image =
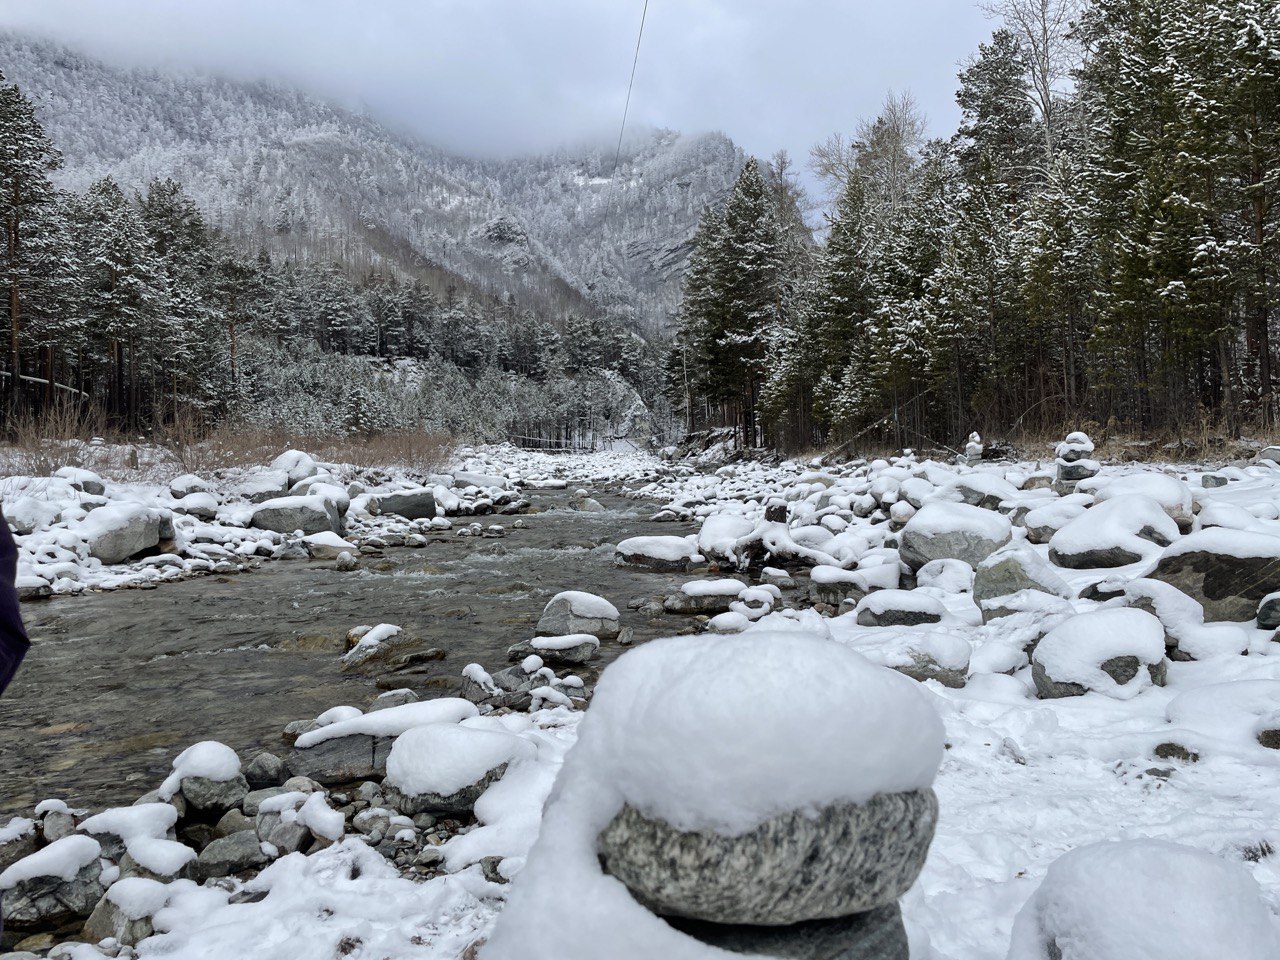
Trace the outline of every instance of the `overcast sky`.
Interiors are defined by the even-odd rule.
[[[616,136],[644,0],[0,0],[0,25],[54,37],[109,61],[215,70],[232,76],[286,81],[391,122],[435,144],[468,153],[506,154]],[[969,0],[650,0],[629,122],[689,131],[724,130],[749,152],[765,157],[780,147],[802,160],[813,143],[875,112],[887,89],[911,89],[925,110],[934,133],[949,134],[958,118],[953,100],[957,62],[972,53],[993,27]]]

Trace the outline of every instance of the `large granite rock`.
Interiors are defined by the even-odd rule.
[[[447,795],[429,792],[414,794],[408,793],[389,783],[383,784],[384,800],[386,805],[406,816],[414,816],[425,813],[440,815],[460,815],[470,813],[481,795],[494,783],[501,779],[508,764],[503,763],[487,772],[479,781]]]
[[[991,554],[1011,540],[1012,530],[1009,520],[1000,514],[964,503],[928,503],[903,527],[900,540],[900,551],[903,561],[915,570],[936,559],[958,559],[976,567]]]
[[[1163,661],[1146,665],[1135,656],[1117,656],[1102,662],[1099,667],[1118,684],[1122,686],[1133,680],[1144,667],[1150,674],[1153,684],[1163,687],[1167,674],[1167,663]],[[1041,699],[1054,699],[1081,696],[1090,691],[1085,685],[1073,682],[1055,680],[1049,676],[1044,665],[1032,659],[1032,675],[1037,695]]]
[[[265,501],[253,514],[250,523],[252,527],[285,534],[290,534],[300,530],[305,536],[328,531],[340,535],[344,532],[342,518],[334,502],[318,495],[279,497]]]
[[[88,546],[90,555],[105,564],[121,563],[159,544],[167,514],[155,508],[149,508],[141,504],[121,503],[98,508],[89,513],[77,530]]]
[[[775,817],[742,836],[728,837],[710,832],[682,832],[627,805],[600,834],[596,844],[604,870],[624,883],[635,897],[656,913],[724,924],[788,925],[811,920],[842,917],[890,904],[910,887],[922,868],[937,820],[938,804],[933,790],[877,795],[865,804],[839,803],[826,807],[814,818],[795,812]]]
[[[424,488],[416,490],[405,491],[379,497],[378,502],[380,513],[391,513],[409,520],[426,519],[434,519],[437,514],[435,497],[431,489]]]
[[[518,642],[508,647],[508,658],[513,661],[521,661],[531,655],[537,655],[547,663],[564,666],[575,666],[587,663],[597,655],[599,647],[599,639],[589,634],[570,634],[565,636],[543,637]]]
[[[1066,599],[1074,598],[1074,591],[1039,555],[1026,546],[1012,545],[993,554],[979,564],[975,572],[973,598],[976,603],[1017,593],[1023,590],[1034,590]]]
[[[329,785],[369,779],[379,775],[385,770],[385,759],[390,747],[390,740],[380,740],[366,734],[354,734],[321,741],[309,747],[292,749],[286,761],[287,768],[293,776],[304,776],[325,785]]]
[[[1269,535],[1222,528],[1211,528],[1188,535],[1162,553],[1150,578],[1169,583],[1201,603],[1207,621],[1248,621],[1258,615],[1261,600],[1280,589],[1280,539]]]
[[[899,906],[896,902],[873,910],[841,918],[809,921],[787,926],[726,925],[671,917],[668,922],[676,929],[708,945],[728,952],[788,960],[909,960],[908,941]]]
[[[589,634],[604,640],[616,638],[620,631],[620,613],[614,605],[602,597],[579,591],[565,591],[556,595],[547,603],[536,627],[536,633],[540,636],[561,636],[575,634]]]

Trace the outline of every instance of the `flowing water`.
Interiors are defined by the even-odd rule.
[[[425,698],[457,694],[462,668],[473,660],[491,670],[507,665],[506,647],[530,636],[546,600],[563,589],[597,592],[614,602],[638,642],[679,631],[690,621],[677,617],[645,618],[625,607],[633,597],[661,598],[689,577],[615,567],[612,545],[629,536],[690,533],[689,525],[649,522],[652,505],[607,495],[597,497],[608,509],[602,513],[577,513],[563,491],[534,495],[535,510],[520,531],[501,518],[509,533],[504,539],[459,538],[448,532],[421,549],[388,549],[384,561],[365,559],[356,573],[338,573],[329,564],[288,561],[263,563],[255,572],[192,579],[159,587],[53,598],[22,607],[34,645],[23,668],[0,702],[0,816],[21,813],[48,796],[91,808],[130,802],[163,780],[176,753],[197,740],[220,740],[249,758],[258,748],[283,752],[282,726],[342,703],[363,707],[380,692],[372,678],[341,673],[339,659],[347,630],[359,624],[394,623],[446,652],[427,672],[393,680]],[[606,641],[591,667],[576,672],[588,679],[625,649]]]

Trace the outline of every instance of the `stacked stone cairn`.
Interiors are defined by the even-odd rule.
[[[1094,450],[1094,445],[1089,437],[1083,432],[1072,432],[1055,448],[1057,475],[1053,488],[1060,496],[1066,496],[1074,492],[1079,481],[1094,477],[1101,471],[1101,465],[1090,457]]]

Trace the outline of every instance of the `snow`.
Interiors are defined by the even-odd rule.
[[[1150,530],[1167,542],[1175,541],[1180,534],[1177,526],[1156,500],[1142,494],[1122,494],[1088,509],[1054,533],[1049,542],[1050,549],[1066,554],[1077,554],[1087,551],[1117,546],[1140,556],[1150,556],[1158,553],[1161,548],[1150,539],[1139,536],[1141,531]]]
[[[162,837],[140,835],[125,839],[126,852],[145,870],[160,876],[170,876],[175,874],[187,863],[196,858],[196,851],[182,843]]]
[[[343,660],[350,663],[358,662],[370,656],[381,644],[401,634],[402,628],[397,625],[386,623],[382,623],[370,628],[356,628],[356,632],[363,630],[354,646],[344,655]]]
[[[600,642],[598,638],[589,634],[570,634],[557,636],[539,636],[527,641],[534,649],[551,651],[571,649],[584,644],[590,644],[598,648]]]
[[[1035,648],[1034,659],[1053,681],[1079,683],[1091,691],[1101,692],[1118,699],[1130,699],[1153,684],[1147,669],[1140,668],[1134,677],[1122,685],[1100,668],[1101,664],[1113,658],[1134,656],[1144,665],[1160,663],[1165,653],[1164,630],[1159,620],[1151,614],[1132,608],[1113,608],[1093,611],[1075,616],[1050,631]]]
[[[119,880],[110,887],[106,896],[129,920],[138,920],[151,917],[167,904],[170,894],[166,885],[156,880],[140,877],[130,877]]]
[[[570,590],[558,593],[549,601],[548,605],[564,599],[569,602],[571,611],[574,615],[585,618],[593,618],[615,620],[619,618],[619,612],[613,604],[604,598],[587,592]]]
[[[0,830],[0,845],[11,843],[24,837],[35,836],[35,820],[31,818],[19,817],[12,817]]]
[[[344,818],[342,813],[331,808],[322,792],[312,792],[298,809],[294,818],[297,823],[308,828],[315,836],[334,841],[342,837],[344,829]]]
[[[448,796],[478,782],[491,770],[519,756],[527,756],[534,752],[530,744],[509,733],[449,724],[435,724],[411,729],[396,739],[387,760],[387,782],[409,795],[435,794]]]
[[[8,890],[23,882],[39,878],[57,878],[67,882],[74,879],[80,870],[92,863],[100,856],[101,848],[97,841],[88,836],[72,835],[57,840],[40,850],[16,862],[0,873],[0,891]]]
[[[172,772],[160,786],[159,793],[162,798],[168,799],[178,791],[182,780],[189,777],[199,777],[220,782],[234,779],[241,772],[240,760],[233,749],[216,741],[203,741],[184,749],[173,762]]]
[[[109,834],[117,836],[126,843],[136,838],[163,838],[176,824],[179,812],[172,804],[155,802],[123,807],[109,808],[82,821],[78,828],[80,832],[91,834]]]
[[[926,537],[933,537],[953,532],[964,532],[990,540],[1001,541],[1009,539],[1011,527],[1008,520],[999,513],[963,503],[931,502],[923,506],[907,523],[903,530]]]
[[[680,588],[680,592],[689,597],[736,597],[741,593],[745,586],[742,581],[734,579],[721,579],[719,580],[698,580],[685,582]]]
[[[1280,535],[1275,535],[1215,527],[1194,532],[1167,547],[1161,555],[1161,559],[1197,552],[1206,552],[1240,558],[1280,559]],[[1280,534],[1280,528],[1273,528]]]
[[[1056,860],[1015,921],[1008,960],[1043,960],[1047,941],[1056,942],[1062,960],[1217,960],[1274,960],[1280,953],[1276,922],[1261,898],[1258,884],[1242,867],[1196,849],[1159,840],[1145,839],[1085,845]]]
[[[618,555],[636,555],[662,561],[675,562],[682,560],[696,559],[698,555],[694,537],[664,536],[640,536],[623,540],[617,544]]]
[[[368,735],[378,737],[395,737],[414,727],[435,723],[454,723],[478,714],[478,707],[462,698],[441,698],[435,700],[410,703],[343,720],[303,734],[296,741],[296,747],[305,748],[331,739],[354,735]]]

